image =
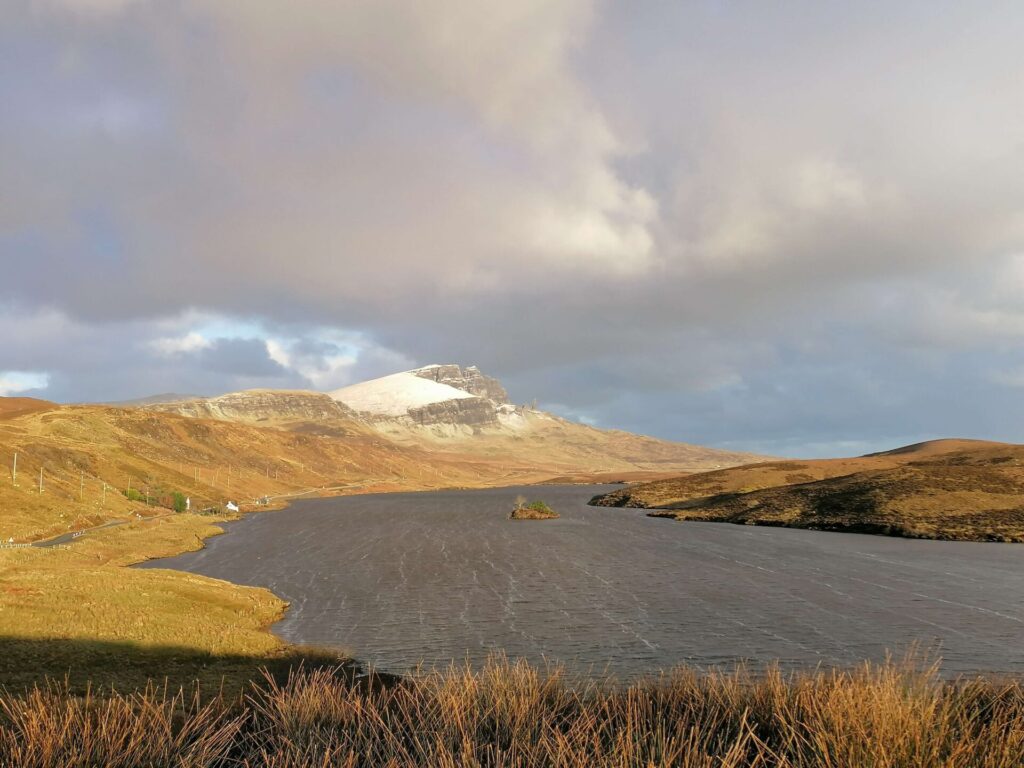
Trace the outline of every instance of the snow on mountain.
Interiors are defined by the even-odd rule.
[[[383,416],[399,417],[407,415],[411,409],[454,400],[474,398],[473,394],[430,379],[424,378],[413,371],[407,371],[341,388],[329,393],[331,397],[357,411]]]

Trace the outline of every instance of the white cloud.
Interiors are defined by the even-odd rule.
[[[192,352],[211,347],[213,343],[209,338],[195,331],[191,331],[181,336],[175,337],[164,337],[151,340],[147,343],[154,351],[163,356],[173,356]]]
[[[1024,366],[1012,368],[995,372],[991,374],[991,380],[998,385],[1010,388],[1024,388]]]
[[[0,396],[10,396],[31,390],[44,389],[49,386],[49,374],[43,372],[21,371],[2,371],[0,375]]]
[[[265,343],[268,355],[273,361],[286,368],[291,367],[291,362],[290,357],[286,349],[282,343],[275,339],[267,339]]]
[[[807,161],[798,165],[795,176],[795,187],[793,197],[794,204],[799,208],[806,211],[827,211],[835,207],[863,206],[867,201],[863,182],[853,170],[845,167],[834,161]]]
[[[77,13],[102,15],[119,13],[145,0],[32,0],[32,4],[40,10],[53,11],[65,10]]]

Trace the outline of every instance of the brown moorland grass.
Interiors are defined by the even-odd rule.
[[[767,463],[630,486],[592,500],[595,505],[639,507],[655,510],[651,515],[682,519],[796,527],[938,539],[1017,542],[1024,541],[1024,446],[977,441],[949,440],[916,445],[880,454],[852,459]]]
[[[563,472],[603,466],[624,451],[611,465],[629,468],[646,456],[653,465],[683,467],[702,459],[701,449],[588,430],[551,419],[551,433],[566,441],[582,429],[588,440],[551,453],[500,442],[446,451],[398,444],[342,417],[286,430],[274,419],[263,425],[101,405],[64,406],[25,398],[0,398],[0,557],[0,684],[19,686],[47,675],[60,678],[70,671],[76,692],[91,678],[97,685],[136,689],[151,675],[177,682],[232,680],[235,686],[246,684],[260,667],[305,650],[290,648],[266,630],[284,611],[285,603],[268,591],[172,571],[145,571],[127,568],[131,564],[203,547],[203,540],[222,531],[218,524],[235,516],[229,513],[194,514],[232,499],[251,511],[254,498],[270,496],[279,507],[287,497],[461,486],[478,487],[533,482]],[[192,499],[191,513],[177,513],[125,495],[129,487],[148,500],[178,492]],[[27,544],[114,522],[118,525],[92,531],[65,546],[43,549]],[[283,407],[293,395],[278,392],[267,407]],[[121,644],[119,653],[104,651],[111,644]],[[282,418],[296,415],[285,407]]]
[[[76,691],[87,674],[99,684],[135,687],[145,682],[144,671],[159,674],[158,658],[164,658],[168,677],[175,681],[233,679],[241,686],[261,665],[293,652],[265,629],[281,616],[286,604],[268,591],[172,571],[143,571],[124,567],[137,562],[199,548],[232,514],[194,515],[195,511],[233,499],[250,510],[253,497],[313,492],[325,493],[420,489],[448,485],[492,485],[544,477],[538,466],[507,470],[500,461],[468,457],[449,460],[354,429],[338,437],[107,406],[63,406],[36,400],[0,398],[0,543],[12,540],[19,547],[0,550],[0,684],[18,685],[48,675],[60,677],[74,667]],[[125,497],[125,489],[179,491],[191,498],[193,514],[178,514]],[[88,533],[67,546],[45,549],[24,545],[113,521],[119,525]],[[122,656],[90,651],[88,666],[77,653],[88,642],[98,649],[109,643],[124,643]],[[157,647],[177,647],[189,651],[153,656]],[[151,659],[142,666],[123,662],[127,656]],[[237,661],[217,661],[226,654]]]
[[[907,664],[866,665],[850,671],[818,671],[785,675],[778,670],[700,673],[686,668],[626,686],[607,681],[573,684],[557,669],[547,671],[497,658],[481,670],[451,669],[389,684],[365,685],[326,669],[293,671],[283,682],[268,676],[241,700],[151,687],[129,696],[76,696],[54,683],[20,695],[0,693],[0,765],[40,768],[102,766],[268,766],[275,768],[310,766],[638,766],[678,766],[682,768],[1017,768],[1024,762],[1024,688],[1020,681],[972,680],[942,682],[933,669]]]
[[[708,471],[659,478],[641,479],[628,486],[596,498],[592,503],[596,505],[654,509],[722,495],[743,493],[845,476],[864,471],[890,469],[907,463],[958,452],[991,448],[1006,448],[1006,444],[964,439],[944,439],[907,446],[890,451],[855,457],[805,460],[793,459],[773,460]]]

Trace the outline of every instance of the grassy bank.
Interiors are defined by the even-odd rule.
[[[595,498],[591,504],[651,509],[652,516],[689,520],[790,527],[946,540],[1024,542],[1024,446],[959,440],[947,440],[920,444],[889,452],[850,459],[770,462],[633,485]]]
[[[288,766],[663,766],[817,768],[827,766],[1012,768],[1024,763],[1024,686],[1019,682],[976,681],[944,684],[930,672],[899,665],[866,666],[851,672],[817,672],[785,677],[775,670],[756,677],[741,670],[726,674],[700,674],[684,669],[627,687],[604,683],[568,686],[560,674],[498,660],[476,674],[461,669],[386,685],[365,685],[326,669],[294,673],[284,681],[265,680],[241,700],[153,690],[131,696],[75,697],[56,685],[24,695],[0,694],[0,764],[7,766]]]
[[[10,401],[0,398],[0,542],[12,541],[18,548],[0,548],[0,685],[18,688],[48,676],[68,679],[77,692],[89,681],[123,690],[144,686],[149,678],[168,679],[175,686],[198,680],[213,688],[223,680],[236,689],[258,674],[259,667],[308,654],[306,650],[289,647],[266,630],[287,608],[272,592],[179,572],[127,568],[130,564],[198,549],[231,514],[193,514],[207,507],[221,510],[230,498],[251,510],[254,497],[281,497],[313,488],[320,493],[416,489],[447,484],[494,484],[498,475],[491,462],[449,462],[416,450],[390,445],[371,435],[353,431],[337,437],[100,406],[65,406],[36,402],[12,410]],[[110,522],[118,525],[93,531],[66,545],[43,550],[26,544]],[[148,502],[178,493],[191,499],[193,513],[180,513]]]

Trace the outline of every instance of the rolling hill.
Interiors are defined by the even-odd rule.
[[[940,440],[851,459],[772,462],[633,485],[594,499],[592,504],[652,509],[651,515],[679,519],[795,527],[925,538],[988,541],[1024,541],[1024,446],[965,440]]]
[[[0,599],[1,676],[8,682],[46,670],[60,678],[72,666],[79,682],[97,674],[133,685],[143,671],[124,667],[115,651],[81,656],[81,646],[148,649],[154,667],[179,679],[203,678],[216,688],[220,677],[274,662],[293,650],[263,630],[281,616],[286,604],[269,591],[167,570],[140,570],[124,566],[201,547],[204,539],[222,532],[219,524],[238,515],[225,509],[228,501],[238,502],[244,511],[282,505],[287,499],[318,495],[522,484],[548,481],[651,477],[747,460],[751,457],[587,427],[508,402],[501,385],[472,369],[441,365],[382,385],[369,382],[361,399],[346,392],[351,404],[326,393],[258,390],[208,398],[157,396],[122,407],[107,405],[61,405],[32,399],[0,398]],[[190,511],[174,513],[170,507],[187,498]],[[421,394],[408,400],[410,387]]]
[[[538,462],[509,462],[484,456],[439,453],[387,441],[358,422],[333,417],[321,423],[301,422],[290,429],[235,420],[190,417],[138,408],[129,409],[98,406],[63,406],[42,402],[11,404],[0,398],[0,461],[5,469],[0,488],[0,540],[29,541],[119,518],[148,517],[160,510],[161,498],[175,491],[188,495],[195,509],[222,507],[229,499],[251,508],[256,498],[283,499],[303,495],[526,483],[547,479],[552,473]],[[132,488],[145,498],[131,501],[124,494]],[[12,475],[17,454],[17,476]]]
[[[141,408],[193,417],[280,428],[294,431],[336,435],[375,435],[393,445],[425,452],[446,462],[462,463],[489,462],[502,468],[500,474],[527,475],[540,479],[561,476],[579,481],[699,471],[757,461],[761,457],[597,428],[564,419],[530,406],[512,404],[502,384],[473,366],[432,365],[355,384],[327,393],[295,391],[251,390],[216,397],[143,404]]]

